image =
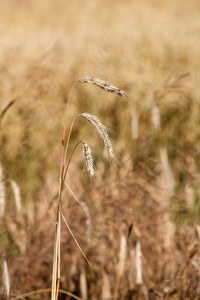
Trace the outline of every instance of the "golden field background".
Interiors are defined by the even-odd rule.
[[[61,288],[83,299],[199,299],[200,292],[199,261],[199,214],[200,92],[199,86],[200,72],[200,1],[158,1],[154,0],[144,1],[66,1],[10,0],[0,2],[0,162],[2,167],[1,188],[6,191],[5,213],[1,211],[0,232],[0,249],[7,261],[11,279],[11,297],[51,287],[51,279],[54,235],[55,225],[48,212],[54,217],[56,212],[59,170],[62,130],[67,99],[72,85],[84,75],[97,77],[110,82],[127,93],[128,102],[88,84],[78,84],[72,95],[67,126],[77,113],[87,112],[98,116],[107,127],[116,149],[116,166],[110,167],[94,129],[85,122],[78,120],[73,132],[70,149],[81,139],[86,139],[93,150],[97,173],[95,181],[91,184],[84,168],[84,159],[80,148],[71,164],[67,180],[77,197],[86,204],[92,217],[90,222],[67,190],[64,196],[63,211],[78,241],[92,264],[92,270],[85,262],[64,225],[62,226],[61,271]],[[16,195],[12,190],[11,179],[19,185],[22,207],[16,211]],[[142,282],[138,280],[138,270],[137,263],[138,247],[142,249]],[[29,295],[25,299],[49,299],[51,295],[46,292]],[[155,124],[155,114],[160,116],[160,126]],[[59,299],[73,299],[72,297],[61,294]],[[123,240],[126,244],[126,254],[122,250]],[[2,191],[0,197],[2,209]]]

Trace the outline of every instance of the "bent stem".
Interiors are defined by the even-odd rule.
[[[69,105],[72,93],[72,92],[74,88],[78,82],[79,81],[75,82],[70,91],[69,96],[67,101],[67,105],[65,115],[63,131],[62,142],[61,148],[60,165],[60,178],[62,178],[63,168],[63,167],[65,164],[65,157],[63,162],[64,143],[65,139],[66,124],[68,112]],[[68,145],[67,143],[66,147],[66,151],[67,151]]]

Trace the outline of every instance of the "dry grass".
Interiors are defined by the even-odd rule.
[[[0,173],[0,250],[7,262],[11,280],[11,294],[27,294],[26,299],[49,299],[50,295],[52,259],[57,202],[61,134],[68,95],[72,85],[76,81],[76,87],[72,93],[66,133],[74,116],[88,114],[89,121],[98,128],[105,125],[108,136],[99,132],[107,151],[103,152],[94,132],[94,126],[89,126],[84,118],[77,120],[70,135],[67,153],[63,152],[66,165],[78,140],[83,146],[83,155],[79,156],[81,148],[75,151],[71,162],[65,179],[68,187],[62,193],[62,211],[66,219],[93,268],[88,266],[65,226],[61,227],[61,288],[69,294],[60,294],[59,299],[71,299],[73,294],[77,297],[90,300],[101,299],[199,299],[199,161],[200,138],[199,133],[200,120],[199,81],[200,67],[199,60],[200,42],[199,31],[200,23],[199,14],[200,4],[197,0],[185,1],[104,1],[88,2],[81,6],[80,2],[11,0],[2,2],[0,12],[0,162],[2,167]],[[115,151],[119,165],[116,170],[109,167],[105,154]],[[94,169],[98,186],[92,187],[84,171],[84,157],[86,169],[93,178]],[[126,239],[126,251],[122,252],[122,240]],[[80,207],[74,199],[78,199],[87,214]],[[86,73],[93,76],[83,77]],[[98,177],[103,178],[99,184]]]

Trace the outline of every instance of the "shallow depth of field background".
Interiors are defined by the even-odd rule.
[[[114,144],[116,153],[116,164],[110,165],[98,136],[92,126],[83,120],[77,120],[73,132],[70,149],[81,139],[86,140],[93,151],[96,169],[96,179],[91,183],[85,171],[82,150],[78,149],[70,167],[67,179],[69,185],[78,198],[85,203],[92,217],[90,222],[69,192],[64,193],[63,211],[77,239],[93,266],[89,268],[63,223],[62,229],[61,266],[61,288],[85,300],[116,299],[200,299],[200,263],[199,258],[200,232],[199,221],[200,215],[199,200],[200,166],[200,3],[196,0],[105,1],[21,0],[10,0],[0,2],[0,163],[2,168],[0,181],[1,187],[6,193],[6,205],[3,213],[3,195],[1,191],[0,249],[7,261],[11,279],[11,293],[17,295],[51,287],[51,278],[55,224],[53,220],[56,212],[62,129],[67,98],[73,83],[86,75],[97,77],[110,82],[127,93],[128,102],[88,84],[78,84],[73,92],[67,126],[77,113],[87,112],[98,116],[107,127]],[[136,264],[138,245],[142,248],[142,282],[138,282],[138,271]],[[120,244],[125,236],[127,246],[125,264],[120,259]],[[20,187],[21,207],[16,207],[16,189],[13,195],[12,182]],[[50,299],[49,293],[31,295],[28,299]],[[59,299],[73,299],[68,296],[61,295]]]

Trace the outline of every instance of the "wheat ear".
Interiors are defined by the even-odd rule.
[[[123,98],[126,98],[126,93],[121,90],[115,86],[110,84],[110,83],[104,80],[97,78],[91,77],[87,75],[85,76],[78,81],[81,83],[89,83],[99,87],[107,92],[116,94],[117,95]]]
[[[63,173],[63,179],[61,187],[61,191],[63,188],[64,183],[68,169],[73,156],[76,149],[81,142],[83,150],[83,151],[85,158],[85,160],[86,168],[89,173],[91,178],[95,175],[95,172],[93,164],[93,160],[90,147],[88,145],[85,141],[79,141],[74,148],[72,152],[66,165],[65,169]],[[69,134],[69,136],[68,140],[69,140],[71,133],[74,122],[77,116],[79,116],[78,114],[73,120],[71,126]]]
[[[64,156],[64,161],[66,161],[67,151],[68,146],[71,135],[72,129],[75,121],[77,117],[82,117],[88,120],[92,125],[96,127],[98,133],[102,139],[108,154],[110,158],[114,158],[114,154],[112,144],[111,142],[105,126],[103,125],[97,117],[88,113],[83,113],[75,116],[72,121],[69,132],[66,146]],[[86,153],[83,154],[87,154],[87,162],[86,167],[89,172],[91,177],[93,177],[94,173],[93,162],[91,155],[91,150],[87,149]],[[64,181],[65,179],[72,156],[75,150],[79,143],[82,143],[83,149],[85,152],[86,148],[84,149],[84,144],[83,146],[84,141],[79,141],[81,142],[78,142],[73,151],[66,165],[65,170],[63,173],[63,177]],[[86,147],[89,147],[88,144]],[[90,168],[88,170],[87,166],[88,167]],[[63,188],[63,183],[62,186]]]
[[[114,154],[112,145],[108,134],[106,128],[100,121],[96,116],[88,114],[89,113],[83,113],[79,115],[88,120],[92,125],[96,127],[98,133],[102,139],[103,141],[108,154],[111,157],[109,158],[114,158]]]
[[[86,168],[91,178],[92,177],[95,175],[95,172],[93,164],[93,160],[90,147],[88,145],[85,141],[82,141],[82,145],[83,151],[85,158],[85,162]]]
[[[126,93],[120,89],[106,81],[101,79],[86,75],[76,82],[74,84],[71,89],[68,97],[64,123],[62,141],[61,151],[60,162],[60,177],[61,179],[64,170],[65,162],[66,164],[66,159],[68,148],[69,140],[71,132],[70,131],[68,137],[67,142],[65,148],[65,154],[64,152],[65,134],[67,117],[68,113],[70,100],[71,98],[72,92],[75,86],[79,83],[89,83],[94,85],[102,89],[107,92],[116,94],[117,95],[123,98],[127,101]]]

